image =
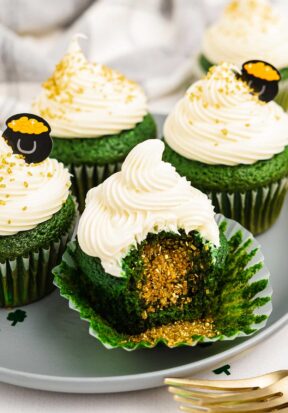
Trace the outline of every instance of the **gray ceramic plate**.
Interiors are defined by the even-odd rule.
[[[45,390],[76,393],[90,393],[117,392],[149,388],[160,386],[165,376],[187,375],[210,367],[255,345],[273,333],[288,321],[288,277],[287,273],[288,261],[287,245],[288,223],[288,199],[287,199],[280,218],[273,228],[258,238],[262,246],[262,250],[266,259],[266,263],[270,270],[273,289],[273,311],[266,327],[257,334],[249,338],[217,343],[207,347],[187,347],[172,349],[164,348],[146,349],[130,352],[119,350],[108,350],[88,334],[88,324],[80,320],[78,314],[68,308],[67,301],[61,298],[57,291],[41,301],[25,307],[27,317],[21,322],[22,313],[18,313],[20,320],[13,326],[14,311],[10,321],[6,318],[11,311],[0,310],[0,381],[26,387]]]

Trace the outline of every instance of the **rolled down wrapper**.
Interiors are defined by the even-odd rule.
[[[171,348],[181,346],[194,346],[200,343],[212,343],[218,341],[229,340],[250,335],[264,327],[272,309],[271,297],[272,290],[269,271],[266,266],[259,244],[251,234],[235,221],[226,218],[219,214],[216,218],[218,226],[226,226],[225,234],[229,243],[229,251],[223,270],[219,273],[221,290],[215,300],[221,304],[213,305],[214,313],[208,315],[213,318],[217,331],[214,337],[196,334],[192,336],[182,337],[177,342],[171,343],[163,331],[163,336],[158,335],[156,339],[153,335],[157,327],[135,336],[119,333],[102,317],[92,309],[79,276],[79,270],[74,254],[77,242],[71,242],[63,256],[61,264],[53,270],[55,277],[54,282],[60,290],[60,294],[69,301],[70,308],[80,313],[80,318],[89,323],[89,334],[99,340],[107,349],[120,348],[131,351],[141,348],[152,348],[161,343]],[[168,327],[173,328],[172,322]]]
[[[71,239],[74,231],[77,214],[75,214],[74,218],[66,232],[61,235],[57,240],[51,242],[49,246],[40,248],[36,251],[31,252],[26,256],[14,258],[0,263],[0,307],[16,307],[26,305],[36,301],[51,293],[55,288],[53,281],[52,269],[61,261],[62,255],[68,243]],[[78,205],[74,198],[76,212]]]

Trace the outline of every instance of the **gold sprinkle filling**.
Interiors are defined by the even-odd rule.
[[[168,238],[154,243],[145,244],[141,252],[141,256],[144,268],[142,280],[138,282],[137,286],[140,298],[143,299],[147,307],[142,314],[142,318],[146,319],[148,314],[177,304],[181,308],[192,301],[191,295],[197,290],[200,276],[193,270],[193,259],[200,254],[199,250],[195,246],[191,240],[173,239]],[[188,275],[189,277],[189,288],[188,285]]]
[[[173,323],[157,327],[153,327],[138,335],[129,336],[129,341],[134,341],[132,342],[138,343],[142,341],[150,343],[151,345],[155,345],[159,338],[163,338],[167,343],[168,346],[172,347],[176,345],[184,342],[191,345],[194,343],[193,336],[198,335],[204,336],[208,338],[212,338],[220,334],[215,327],[214,320],[210,317],[205,318],[192,321],[177,321]]]

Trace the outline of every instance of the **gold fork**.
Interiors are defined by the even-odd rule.
[[[185,404],[180,406],[180,410],[192,413],[217,413],[270,412],[275,411],[288,412],[288,370],[283,370],[248,379],[224,381],[218,380],[202,380],[192,379],[170,378],[165,379],[165,384],[170,385],[169,391],[174,394],[175,400]]]

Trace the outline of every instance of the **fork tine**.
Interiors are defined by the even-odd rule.
[[[266,395],[258,398],[253,399],[245,400],[238,398],[229,397],[229,400],[222,398],[218,400],[217,398],[213,399],[196,399],[188,398],[184,395],[179,394],[175,394],[174,397],[175,400],[181,403],[185,403],[189,405],[197,406],[201,406],[207,408],[229,407],[232,405],[236,408],[247,405],[255,404],[259,404],[265,402],[267,406],[270,401],[272,406],[273,403],[273,406],[283,403],[282,393],[280,392],[277,394],[271,395],[266,393]]]
[[[196,400],[198,400],[202,399],[203,395],[202,396],[201,392],[193,391],[185,389],[178,387],[174,387],[170,386],[169,388],[168,386],[168,391],[174,395],[180,396]],[[206,393],[205,394],[206,396]]]
[[[195,391],[188,389],[177,387],[170,386],[169,385],[168,390],[171,394],[199,401],[205,400],[210,401],[217,399],[217,400],[223,397],[223,399],[226,397],[235,395],[239,396],[239,392],[233,392],[235,393],[229,392],[230,393],[225,392],[221,392],[219,391],[214,393],[201,391]],[[243,396],[243,392],[241,392],[240,395]]]
[[[182,411],[189,413],[224,413],[228,412],[226,410],[218,409],[219,410],[204,409],[196,408],[198,407],[193,408],[185,406],[181,406],[178,408]],[[282,408],[274,410],[269,410],[267,411],[266,409],[258,411],[259,412],[263,413],[268,412],[278,411],[281,413],[288,413],[288,407],[284,408]],[[256,411],[247,410],[246,413],[252,413]],[[239,413],[239,412],[238,410],[233,410],[233,413]],[[244,412],[240,412],[241,413],[243,413]]]
[[[251,381],[253,379],[243,381],[241,380],[233,380],[229,381],[221,380],[202,380],[192,379],[170,378],[166,378],[164,382],[171,386],[183,386],[196,388],[203,389],[220,390],[235,391],[247,391],[259,388],[255,383]]]
[[[231,394],[231,392],[227,393],[219,393],[197,392],[184,389],[177,387],[169,387],[168,391],[177,396],[188,399],[187,400],[188,403],[190,398],[190,400],[197,400],[197,404],[201,405],[210,406],[224,404],[233,402],[234,403],[245,403],[264,400],[270,399],[273,397],[279,397],[283,393],[278,392],[272,388],[269,392],[269,387],[264,389],[253,390],[249,392],[241,393],[235,393]]]
[[[240,392],[241,391],[249,391],[254,390],[260,388],[266,387],[287,376],[288,372],[284,370],[279,371],[248,379],[232,380],[208,380],[196,379],[174,378],[166,378],[163,383],[173,386],[179,386],[192,387],[202,389],[234,391]]]
[[[182,411],[192,413],[201,413],[201,412],[205,413],[209,413],[209,409],[204,409],[206,410],[202,409],[201,410],[198,408],[194,408],[196,409],[189,407],[185,406],[181,406],[178,408]]]
[[[189,406],[181,406],[181,410],[188,411],[196,412],[219,413],[259,413],[277,411],[281,411],[281,413],[288,410],[288,397],[284,398],[280,398],[265,402],[246,403],[244,404],[238,405],[218,406],[213,407],[209,406],[200,406],[194,405],[190,408]],[[183,402],[179,396],[178,401]],[[184,399],[184,402],[187,403],[187,400]]]

